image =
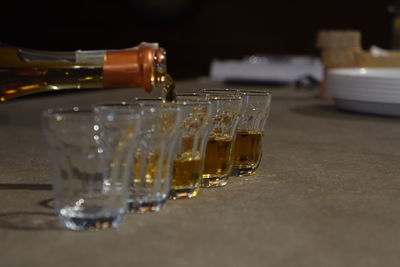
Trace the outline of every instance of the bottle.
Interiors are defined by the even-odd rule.
[[[156,43],[147,43],[143,42],[136,47],[118,50],[79,50],[72,52],[60,52],[25,49],[0,44],[0,102],[4,102],[17,97],[42,92],[67,89],[137,87],[144,88],[147,92],[151,92],[153,88],[163,86],[163,94],[166,101],[171,101],[175,98],[174,84],[166,69],[166,57],[165,50]]]

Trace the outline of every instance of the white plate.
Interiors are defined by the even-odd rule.
[[[363,101],[350,100],[346,99],[334,98],[337,107],[340,109],[359,112],[362,113],[381,115],[390,116],[396,116],[396,117],[400,116],[400,103],[382,103]]]
[[[377,94],[384,93],[389,93],[395,95],[400,95],[400,88],[390,87],[386,87],[380,86],[382,87],[377,87],[373,85],[357,85],[342,83],[332,83],[334,82],[330,83],[328,87],[333,89],[334,90],[354,90],[362,92],[369,92]]]
[[[345,99],[359,100],[368,101],[380,102],[395,103],[400,103],[400,90],[390,88],[388,89],[380,88],[378,89],[373,87],[359,86],[351,85],[351,86],[344,84],[343,85],[335,83],[329,83],[327,89],[328,93],[333,97],[337,97]]]
[[[366,80],[364,79],[381,80],[386,81],[391,80],[400,82],[400,68],[337,68],[329,71],[328,73],[330,76],[348,78],[359,79]]]
[[[329,77],[327,81],[329,82],[327,83],[344,83],[350,85],[363,85],[381,87],[386,87],[399,88],[400,90],[400,81],[376,80],[368,79],[370,80],[365,79],[361,80],[353,80],[345,78],[339,77]]]
[[[357,93],[349,92],[337,91],[335,91],[330,94],[334,98],[363,101],[374,102],[385,103],[400,104],[400,97],[395,98],[389,95],[370,95]]]
[[[360,81],[350,81],[343,79],[335,78],[337,79],[328,79],[327,82],[336,84],[339,83],[349,85],[366,86],[379,88],[383,87],[384,88],[395,88],[399,90],[400,90],[400,82],[378,81],[373,80],[367,81],[368,80]]]
[[[394,96],[400,96],[400,89],[392,88],[387,88],[381,87],[377,88],[373,86],[365,86],[349,85],[343,84],[337,83],[339,84],[331,84],[327,87],[333,91],[338,91],[336,90],[343,91],[352,91],[362,93],[378,95],[381,94],[390,94]]]
[[[396,104],[400,103],[400,68],[339,68],[330,70],[328,74],[329,76],[327,82],[327,90],[332,97],[345,100],[374,102],[379,103],[387,103]]]

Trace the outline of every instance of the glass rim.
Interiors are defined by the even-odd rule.
[[[215,92],[219,93],[228,92],[237,92],[238,94],[251,95],[264,95],[268,96],[272,95],[272,92],[258,89],[254,89],[236,88],[203,88],[201,92],[207,93],[208,92]]]
[[[112,103],[113,102],[107,103],[102,103],[93,105],[93,108],[95,113],[99,111],[112,112],[134,113],[139,113],[140,111],[138,107],[130,104],[130,103],[123,101],[124,102],[120,102]]]
[[[236,100],[241,101],[242,99],[241,95],[239,94],[229,94],[231,95],[223,94],[219,95],[207,94],[206,92],[202,92],[198,93],[189,93],[177,94],[177,97],[186,97],[184,96],[191,97],[189,96],[197,97],[195,96],[203,97],[208,100],[211,101],[216,101],[223,100],[221,101],[228,100]],[[211,99],[207,99],[207,97],[211,97]]]
[[[154,97],[150,96],[147,96],[143,97],[134,97],[132,101],[128,103],[135,103],[137,101],[161,101],[165,100],[161,97]]]
[[[212,98],[209,100],[216,101],[242,101],[242,96],[238,94],[239,95],[230,94],[232,95],[218,95],[208,94],[209,98],[210,97]]]
[[[85,120],[94,118],[95,113],[94,113],[93,109],[92,109],[88,107],[80,107],[76,106],[74,107],[50,108],[42,112],[42,116],[45,118],[51,119],[59,119],[61,115],[64,119],[65,117],[69,117],[85,119]]]
[[[139,108],[140,113],[147,112],[153,113],[157,111],[157,112],[168,111],[176,112],[177,114],[181,112],[182,110],[182,106],[176,105],[168,105],[162,102],[162,101],[157,100],[149,101],[144,101],[143,102],[139,101],[130,103],[130,105]]]
[[[129,103],[124,101],[120,102],[107,102],[95,104],[94,103],[93,107],[116,107],[125,106],[129,106]]]
[[[42,112],[42,117],[45,119],[54,119],[58,121],[68,119],[68,120],[85,121],[97,121],[98,117],[103,115],[98,113],[94,107],[90,108],[91,107],[81,107],[75,106],[77,107],[63,108],[51,108],[46,110]],[[132,110],[124,110],[117,115],[121,119],[125,120],[140,119],[139,112],[137,111],[132,112]],[[104,110],[108,113],[116,111],[111,108]]]
[[[146,105],[148,103],[149,105],[154,104],[160,104],[160,105],[169,107],[170,106],[174,107],[175,106],[193,106],[206,105],[210,105],[213,103],[209,100],[205,99],[194,100],[196,99],[188,99],[180,101],[169,102],[165,102],[162,98],[136,98],[134,103],[133,101],[132,103],[133,105],[142,103]]]

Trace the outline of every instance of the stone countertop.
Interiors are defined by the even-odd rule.
[[[41,129],[40,112],[48,107],[64,107],[125,100],[145,94],[133,89],[91,90],[75,93],[63,93],[25,98],[0,105],[0,266],[173,266],[305,266],[398,266],[400,259],[400,118],[378,117],[338,111],[331,102],[315,98],[313,93],[286,88],[271,88],[273,94],[271,115],[267,124],[262,163],[256,175],[247,177],[235,177],[223,188],[201,190],[195,199],[169,201],[161,212],[142,215],[128,214],[119,228],[100,232],[75,232],[59,228],[52,209],[51,181],[48,171],[46,148]],[[177,82],[178,90],[187,92],[204,87],[222,87],[201,79]]]

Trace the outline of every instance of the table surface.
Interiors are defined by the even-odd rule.
[[[137,89],[90,90],[77,93],[62,93],[25,98],[0,105],[0,266],[193,266],[398,266],[400,259],[400,119],[348,113],[337,110],[331,102],[314,97],[314,92],[296,90],[292,88],[271,88],[273,95],[271,115],[267,124],[262,163],[256,175],[247,177],[233,177],[225,188],[202,189],[196,199],[169,201],[161,212],[141,215],[129,213],[119,228],[101,232],[75,232],[60,228],[52,209],[51,180],[48,171],[46,145],[41,131],[40,112],[48,107],[67,107],[125,100],[145,94]],[[222,87],[203,79],[177,82],[178,91],[190,92],[203,87]]]

